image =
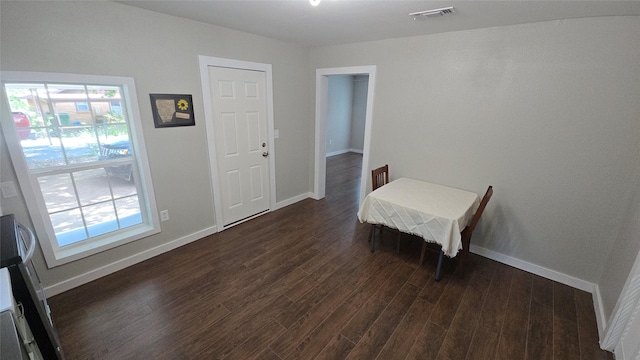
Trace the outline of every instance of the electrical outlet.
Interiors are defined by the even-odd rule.
[[[2,193],[2,197],[5,198],[9,198],[18,196],[17,190],[13,181],[7,181],[9,182],[4,182],[0,183],[0,192]]]
[[[164,210],[160,211],[160,219],[161,221],[165,221],[169,220],[169,214],[168,210]]]

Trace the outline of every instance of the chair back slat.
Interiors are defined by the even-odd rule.
[[[489,186],[484,196],[481,201],[479,206],[466,230],[467,231],[471,234],[475,228],[478,223],[481,216],[486,206],[493,194],[493,187]]]
[[[372,170],[372,190],[375,190],[380,187],[388,183],[389,183],[389,175],[388,164],[387,164],[383,166]]]

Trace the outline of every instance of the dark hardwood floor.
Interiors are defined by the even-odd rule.
[[[419,239],[404,235],[400,254],[395,253],[395,235],[389,232],[374,254],[368,250],[369,225],[359,223],[356,218],[361,156],[355,153],[327,158],[327,197],[320,201],[308,199],[195,242],[49,299],[67,359],[481,359],[613,359],[612,355],[599,349],[594,311],[590,294],[475,255],[465,274],[458,274],[452,261],[440,283],[433,280],[437,255],[434,250],[421,267],[417,266],[421,244]]]

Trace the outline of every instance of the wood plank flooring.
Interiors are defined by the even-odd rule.
[[[375,253],[370,253],[367,240],[370,227],[356,221],[361,155],[349,153],[327,158],[327,197],[319,201],[308,199],[213,235],[51,298],[51,309],[68,359],[483,359],[613,359],[612,354],[599,349],[593,306],[590,294],[475,255],[463,275],[455,272],[455,261],[447,267],[444,278],[438,283],[433,278],[438,253],[430,251],[424,265],[417,266],[421,240],[403,235],[400,254],[396,254],[395,235],[387,232]]]

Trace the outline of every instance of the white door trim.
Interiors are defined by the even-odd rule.
[[[328,102],[328,76],[333,75],[369,75],[365,121],[362,170],[359,202],[362,202],[366,193],[366,184],[369,165],[369,151],[370,147],[372,118],[375,88],[376,66],[372,65],[370,66],[363,66],[316,69],[316,98],[315,121],[315,157],[314,180],[314,189],[313,198],[317,200],[321,199],[325,197],[326,184],[326,121]]]
[[[205,120],[211,176],[211,183],[214,202],[215,219],[216,223],[217,231],[222,231],[224,227],[222,213],[222,202],[220,196],[221,192],[219,179],[217,155],[215,147],[215,139],[213,125],[213,119],[212,106],[208,67],[212,66],[265,72],[266,77],[267,119],[269,161],[270,202],[270,212],[276,208],[275,163],[274,128],[272,66],[271,64],[260,63],[199,55],[199,63],[201,80],[203,95],[203,100]]]
[[[637,339],[640,335],[637,328],[631,325],[637,324],[640,313],[640,253],[638,253],[634,264],[608,322],[606,323],[600,337],[600,344],[603,349],[611,351],[615,351],[616,358],[626,358],[620,353],[627,352],[632,352],[633,349],[624,349],[623,343],[629,343],[628,339]],[[640,356],[640,347],[635,349],[636,359]],[[604,316],[600,315],[600,321],[604,320]],[[597,314],[599,309],[597,305],[596,312]],[[632,359],[631,356],[626,359]]]

